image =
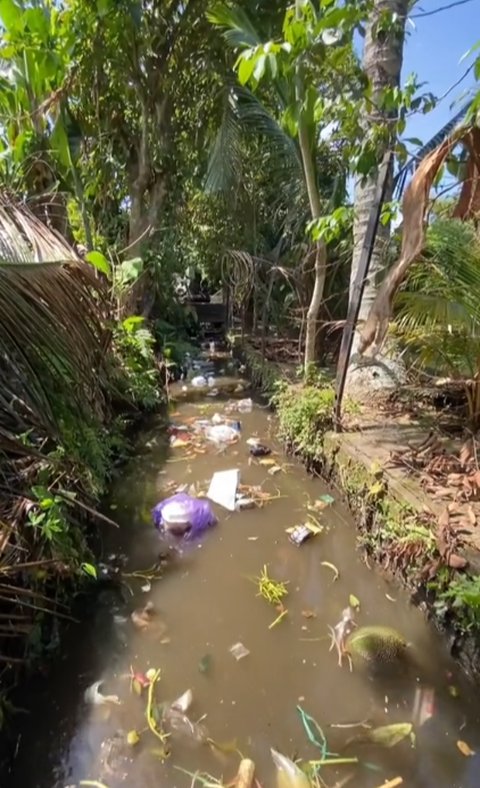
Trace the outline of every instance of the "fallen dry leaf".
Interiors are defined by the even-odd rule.
[[[377,787],[378,788],[397,788],[395,787],[403,784],[403,778],[399,776],[398,777],[391,779],[393,780],[388,781]]]
[[[438,522],[438,526],[441,528],[448,526],[450,519],[450,514],[448,508],[444,509],[439,517]]]
[[[467,566],[468,562],[466,559],[457,554],[453,553],[448,557],[448,566],[455,569],[460,570],[458,569],[463,569]]]
[[[462,740],[458,740],[456,743],[459,750],[465,757],[469,757],[474,755],[475,753],[466,742]]]
[[[475,513],[474,513],[472,505],[470,504],[467,508],[466,515],[468,520],[471,525],[475,526],[477,523],[477,519]]]
[[[302,617],[309,619],[316,618],[317,616],[316,612],[312,610],[308,609],[306,610],[302,610],[301,613]]]
[[[463,444],[460,450],[459,455],[459,460],[462,465],[465,466],[472,460],[473,456],[473,444],[471,438]]]

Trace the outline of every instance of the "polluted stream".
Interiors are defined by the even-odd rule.
[[[278,441],[276,417],[260,403],[239,413],[238,402],[249,393],[238,392],[234,398],[201,396],[172,405],[170,423],[186,429],[167,433],[160,419],[141,436],[135,458],[120,471],[105,509],[122,527],[104,532],[104,558],[124,555],[121,584],[101,591],[95,614],[73,630],[52,676],[32,691],[7,786],[27,788],[64,788],[76,786],[151,788],[217,784],[226,785],[303,788],[311,784],[365,788],[387,786],[465,788],[479,784],[480,727],[476,691],[448,656],[446,644],[397,585],[367,566],[356,546],[355,527],[337,492],[306,473],[301,465],[284,454]],[[163,541],[152,523],[151,508],[180,489],[194,495],[205,494],[215,471],[240,469],[240,491],[253,507],[234,512],[212,503],[218,522],[196,538]],[[407,640],[406,658],[381,671],[355,660],[353,670],[332,645],[331,632],[350,604],[357,626],[392,626]],[[307,782],[288,760],[282,773],[273,762],[271,748],[300,765],[316,764],[318,782]],[[218,444],[204,436],[207,424],[221,427],[223,417],[239,431],[231,443]],[[270,602],[258,592],[261,573],[286,589],[284,597]],[[242,756],[255,762],[255,782],[234,782]],[[287,529],[312,522],[314,534],[299,546]],[[272,451],[266,456],[251,457],[254,438]],[[263,591],[274,595],[280,586],[264,584]],[[99,704],[98,692],[110,698]],[[228,492],[225,478],[220,493]]]

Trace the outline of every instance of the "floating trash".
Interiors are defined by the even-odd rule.
[[[265,457],[271,454],[271,449],[265,445],[258,443],[254,443],[256,444],[250,445],[250,454],[254,457]]]
[[[182,492],[168,498],[156,505],[152,511],[152,515],[155,526],[173,534],[195,536],[218,522],[207,500],[196,498]]]
[[[237,469],[229,469],[231,470],[220,471],[213,474],[207,495],[210,500],[220,505],[230,511],[235,511],[236,507],[236,496],[241,472]]]
[[[109,704],[120,705],[121,701],[117,695],[104,695],[98,690],[103,683],[103,679],[95,682],[85,690],[84,697],[85,702],[94,705],[105,705]]]
[[[249,655],[250,651],[240,642],[238,642],[230,647],[229,651],[236,660],[239,661]]]

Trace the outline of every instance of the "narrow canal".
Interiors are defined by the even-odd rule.
[[[8,785],[12,788],[63,788],[82,785],[136,788],[178,788],[214,784],[204,774],[231,785],[242,755],[255,761],[257,783],[265,788],[305,785],[298,776],[291,781],[276,772],[270,748],[302,763],[323,759],[341,762],[322,765],[315,785],[377,788],[387,781],[410,788],[464,788],[480,785],[478,758],[460,750],[480,751],[480,723],[476,690],[458,672],[448,655],[446,645],[397,586],[366,566],[356,547],[355,525],[335,491],[307,475],[302,466],[284,454],[276,438],[276,418],[259,404],[249,412],[238,412],[232,399],[205,396],[172,408],[171,423],[186,427],[187,441],[168,435],[160,421],[142,436],[135,458],[121,471],[106,506],[121,528],[104,532],[104,557],[125,555],[121,587],[102,591],[95,614],[74,630],[53,675],[33,690]],[[255,507],[232,512],[213,503],[218,522],[196,540],[186,541],[178,551],[165,550],[152,523],[151,507],[180,487],[196,495],[206,493],[214,472],[238,468],[246,497],[255,499]],[[408,642],[407,659],[385,674],[356,663],[350,672],[347,659],[341,667],[329,633],[353,601],[357,626],[378,625],[394,627]],[[146,675],[150,668],[161,672],[151,693],[163,707],[169,757],[163,758],[164,745],[147,726],[148,688],[131,681],[130,673]],[[222,445],[198,436],[193,422],[225,417],[242,423],[237,442]],[[281,610],[259,596],[257,579],[265,566],[269,577],[287,585],[282,607],[288,612],[272,627]],[[413,723],[414,740],[410,734],[391,747],[375,740],[372,731],[381,726]],[[310,520],[322,529],[298,547],[291,543],[286,529]],[[267,460],[249,454],[253,437],[272,450]],[[169,712],[169,704],[188,690],[192,692],[182,711]],[[101,680],[97,691],[119,699],[99,705],[92,685]],[[421,712],[427,721],[419,725],[418,700],[433,699]],[[152,568],[162,550],[165,554],[160,578]]]

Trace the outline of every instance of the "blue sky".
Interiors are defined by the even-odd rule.
[[[403,80],[412,72],[416,72],[420,81],[428,83],[424,88],[439,97],[449,89],[465,72],[472,58],[459,63],[461,58],[480,38],[480,0],[471,0],[465,4],[425,17],[412,19],[415,28],[408,22],[407,27],[408,35],[404,55]],[[476,83],[471,72],[466,79],[438,104],[434,110],[426,115],[414,115],[409,121],[405,137],[418,137],[425,143],[458,111],[466,99],[465,91]],[[416,14],[431,11],[453,2],[453,0],[420,0],[412,11],[412,18]]]

